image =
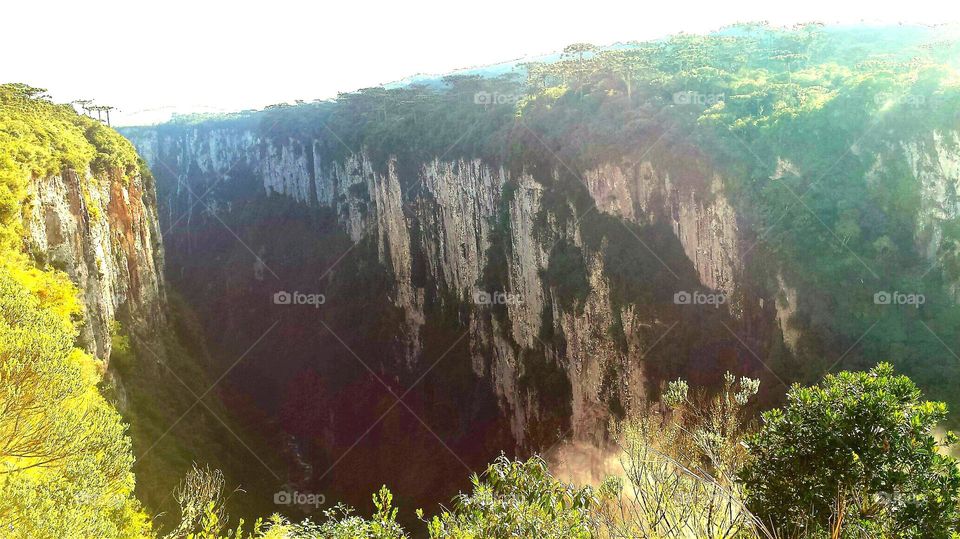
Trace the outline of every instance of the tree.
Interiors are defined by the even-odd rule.
[[[96,385],[100,378],[93,358],[73,346],[77,332],[70,318],[70,312],[41,301],[38,297],[60,297],[63,291],[51,290],[36,295],[7,274],[7,268],[0,271],[0,439],[0,529],[10,538],[55,537],[67,538],[139,536],[148,526],[133,496],[132,453],[119,415],[100,395]],[[53,284],[75,292],[70,284]]]
[[[655,46],[638,44],[635,48],[603,51],[600,55],[601,64],[621,79],[624,83],[627,93],[628,101],[632,102],[632,93],[634,82],[641,79],[646,72],[651,71],[652,58],[656,51]]]
[[[934,435],[934,428],[948,415],[944,403],[922,401],[920,391],[908,377],[895,375],[891,365],[883,363],[868,372],[844,372],[826,377],[820,385],[806,388],[795,385],[789,390],[785,407],[764,413],[762,429],[747,442],[754,459],[740,474],[748,492],[748,506],[763,521],[791,536],[799,533],[817,535],[830,531],[832,537],[851,536],[855,533],[888,537],[948,538],[960,522],[960,471],[955,460],[939,453],[956,439],[951,434],[941,443]]]
[[[472,477],[473,493],[460,495],[454,512],[445,511],[427,523],[431,539],[478,538],[583,539],[595,536],[596,525],[593,512],[597,502],[590,488],[577,489],[559,482],[549,474],[546,463],[537,456],[524,462],[511,460],[502,455],[490,466],[482,477],[476,475]]]
[[[596,50],[596,46],[588,43],[574,43],[563,48],[563,57],[570,59],[557,63],[563,71],[573,77],[576,81],[576,86],[580,96],[582,96],[583,85],[588,78],[591,70],[591,64],[585,56],[592,53]]]
[[[538,93],[546,89],[548,85],[548,80],[553,74],[550,65],[540,62],[528,62],[523,63],[518,66],[525,70],[527,74],[527,83],[534,94]]]

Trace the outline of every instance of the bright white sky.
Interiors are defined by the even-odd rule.
[[[439,73],[555,51],[572,42],[608,43],[655,38],[677,32],[702,33],[736,22],[767,20],[775,24],[815,21],[827,23],[939,23],[960,21],[960,3],[953,0],[916,0],[892,2],[857,0],[807,0],[789,3],[774,0],[710,1],[591,0],[587,2],[504,0],[443,0],[370,2],[357,0],[303,2],[272,0],[266,2],[185,0],[148,1],[72,0],[19,0],[5,2],[0,40],[0,82],[21,82],[48,89],[57,101],[87,98],[118,107],[113,124],[147,123],[164,119],[172,111],[243,110],[283,101],[333,97],[336,93],[393,81],[418,73]]]

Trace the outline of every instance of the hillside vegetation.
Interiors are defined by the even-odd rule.
[[[245,528],[241,520],[234,528],[226,525],[220,476],[208,470],[195,469],[183,484],[178,497],[185,524],[174,537],[213,539],[241,538],[306,539],[402,539],[417,535],[434,539],[527,538],[531,539],[646,538],[770,538],[779,537],[832,538],[956,538],[960,517],[960,471],[955,460],[939,453],[957,440],[952,434],[940,440],[932,432],[947,413],[944,404],[925,401],[910,379],[895,374],[890,364],[881,364],[868,372],[828,375],[818,387],[792,387],[786,407],[765,412],[761,426],[750,418],[749,406],[758,389],[758,381],[727,374],[720,392],[693,390],[681,379],[670,384],[665,394],[668,416],[647,415],[614,424],[611,428],[619,449],[620,471],[595,488],[564,483],[551,476],[545,462],[537,456],[524,461],[500,457],[482,474],[471,477],[472,491],[460,494],[450,507],[429,518],[421,508],[414,513],[424,523],[412,536],[397,521],[400,509],[394,505],[392,493],[385,486],[372,496],[372,517],[365,518],[343,504],[324,511],[321,519],[294,523],[278,514]]]
[[[3,333],[0,337],[0,380],[4,389],[2,431],[5,448],[0,454],[7,471],[0,479],[5,488],[0,505],[0,530],[17,529],[16,537],[133,537],[170,524],[165,514],[176,505],[171,492],[196,459],[221,467],[231,485],[268,490],[274,487],[273,476],[264,481],[244,475],[252,466],[263,466],[233,436],[243,436],[243,443],[256,447],[260,445],[213,394],[200,405],[194,401],[212,385],[204,370],[204,349],[191,327],[191,315],[171,293],[170,327],[157,327],[158,351],[132,340],[119,321],[113,321],[113,348],[109,365],[79,348],[78,333],[84,323],[80,292],[63,272],[51,266],[44,255],[35,261],[24,246],[24,219],[34,201],[27,194],[28,181],[70,170],[79,172],[81,195],[86,198],[87,182],[118,182],[125,186],[135,175],[151,175],[129,141],[104,124],[75,112],[71,105],[54,104],[41,90],[21,84],[0,85],[0,268]],[[249,497],[233,501],[232,507],[245,513],[265,511],[263,505],[251,507]],[[90,216],[76,215],[79,221],[98,218],[93,205],[86,206]],[[149,518],[140,507],[142,502],[152,512]]]

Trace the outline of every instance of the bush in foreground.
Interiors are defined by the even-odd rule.
[[[427,523],[431,539],[513,538],[562,539],[585,539],[595,536],[597,501],[590,487],[579,489],[561,482],[550,475],[546,462],[537,456],[525,461],[517,461],[501,456],[491,465],[483,476],[473,475],[473,493],[459,495],[454,511],[445,511]]]
[[[74,346],[78,331],[75,322],[75,290],[63,276],[49,272],[30,271],[12,266],[6,258],[0,264],[0,536],[9,539],[48,537],[85,539],[91,537],[133,537],[148,533],[149,523],[133,495],[132,452],[120,416],[97,391],[102,368],[94,358]]]
[[[955,460],[939,452],[955,440],[951,434],[941,443],[934,435],[935,426],[947,417],[946,405],[922,400],[921,392],[909,378],[895,375],[892,366],[882,363],[869,372],[844,372],[826,377],[818,386],[806,388],[795,385],[788,393],[786,407],[764,413],[762,429],[749,439],[748,448],[754,460],[743,468],[741,478],[748,492],[748,505],[766,524],[788,536],[873,537],[906,537],[929,538],[950,537],[959,524],[960,475]]]
[[[623,476],[607,478],[600,490],[602,497],[603,537],[691,537],[717,539],[770,536],[745,507],[742,485],[736,482],[736,472],[748,457],[741,441],[750,428],[747,411],[748,403],[757,392],[760,381],[725,373],[723,390],[712,396],[700,391],[692,395],[686,382],[679,380],[669,384],[663,399],[670,412],[661,417],[651,412],[616,424],[613,430],[619,447]]]

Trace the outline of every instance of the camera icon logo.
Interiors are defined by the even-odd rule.
[[[679,291],[674,294],[673,299],[674,304],[681,305],[687,305],[691,304],[692,296],[689,292],[685,291]]]
[[[673,103],[680,105],[688,105],[693,103],[694,99],[694,93],[690,91],[682,91],[673,93]]]
[[[474,302],[479,305],[488,305],[492,303],[491,295],[488,292],[481,290],[474,292],[473,296]]]
[[[290,305],[292,302],[292,294],[286,291],[277,291],[273,296],[273,303],[277,305]]]
[[[278,505],[289,505],[293,503],[293,497],[291,493],[286,491],[279,491],[274,494],[274,503]]]
[[[474,103],[480,105],[487,105],[493,103],[493,95],[491,92],[483,91],[479,91],[474,94]]]
[[[873,298],[875,304],[880,305],[890,305],[892,300],[892,294],[886,291],[881,291],[874,294]]]

